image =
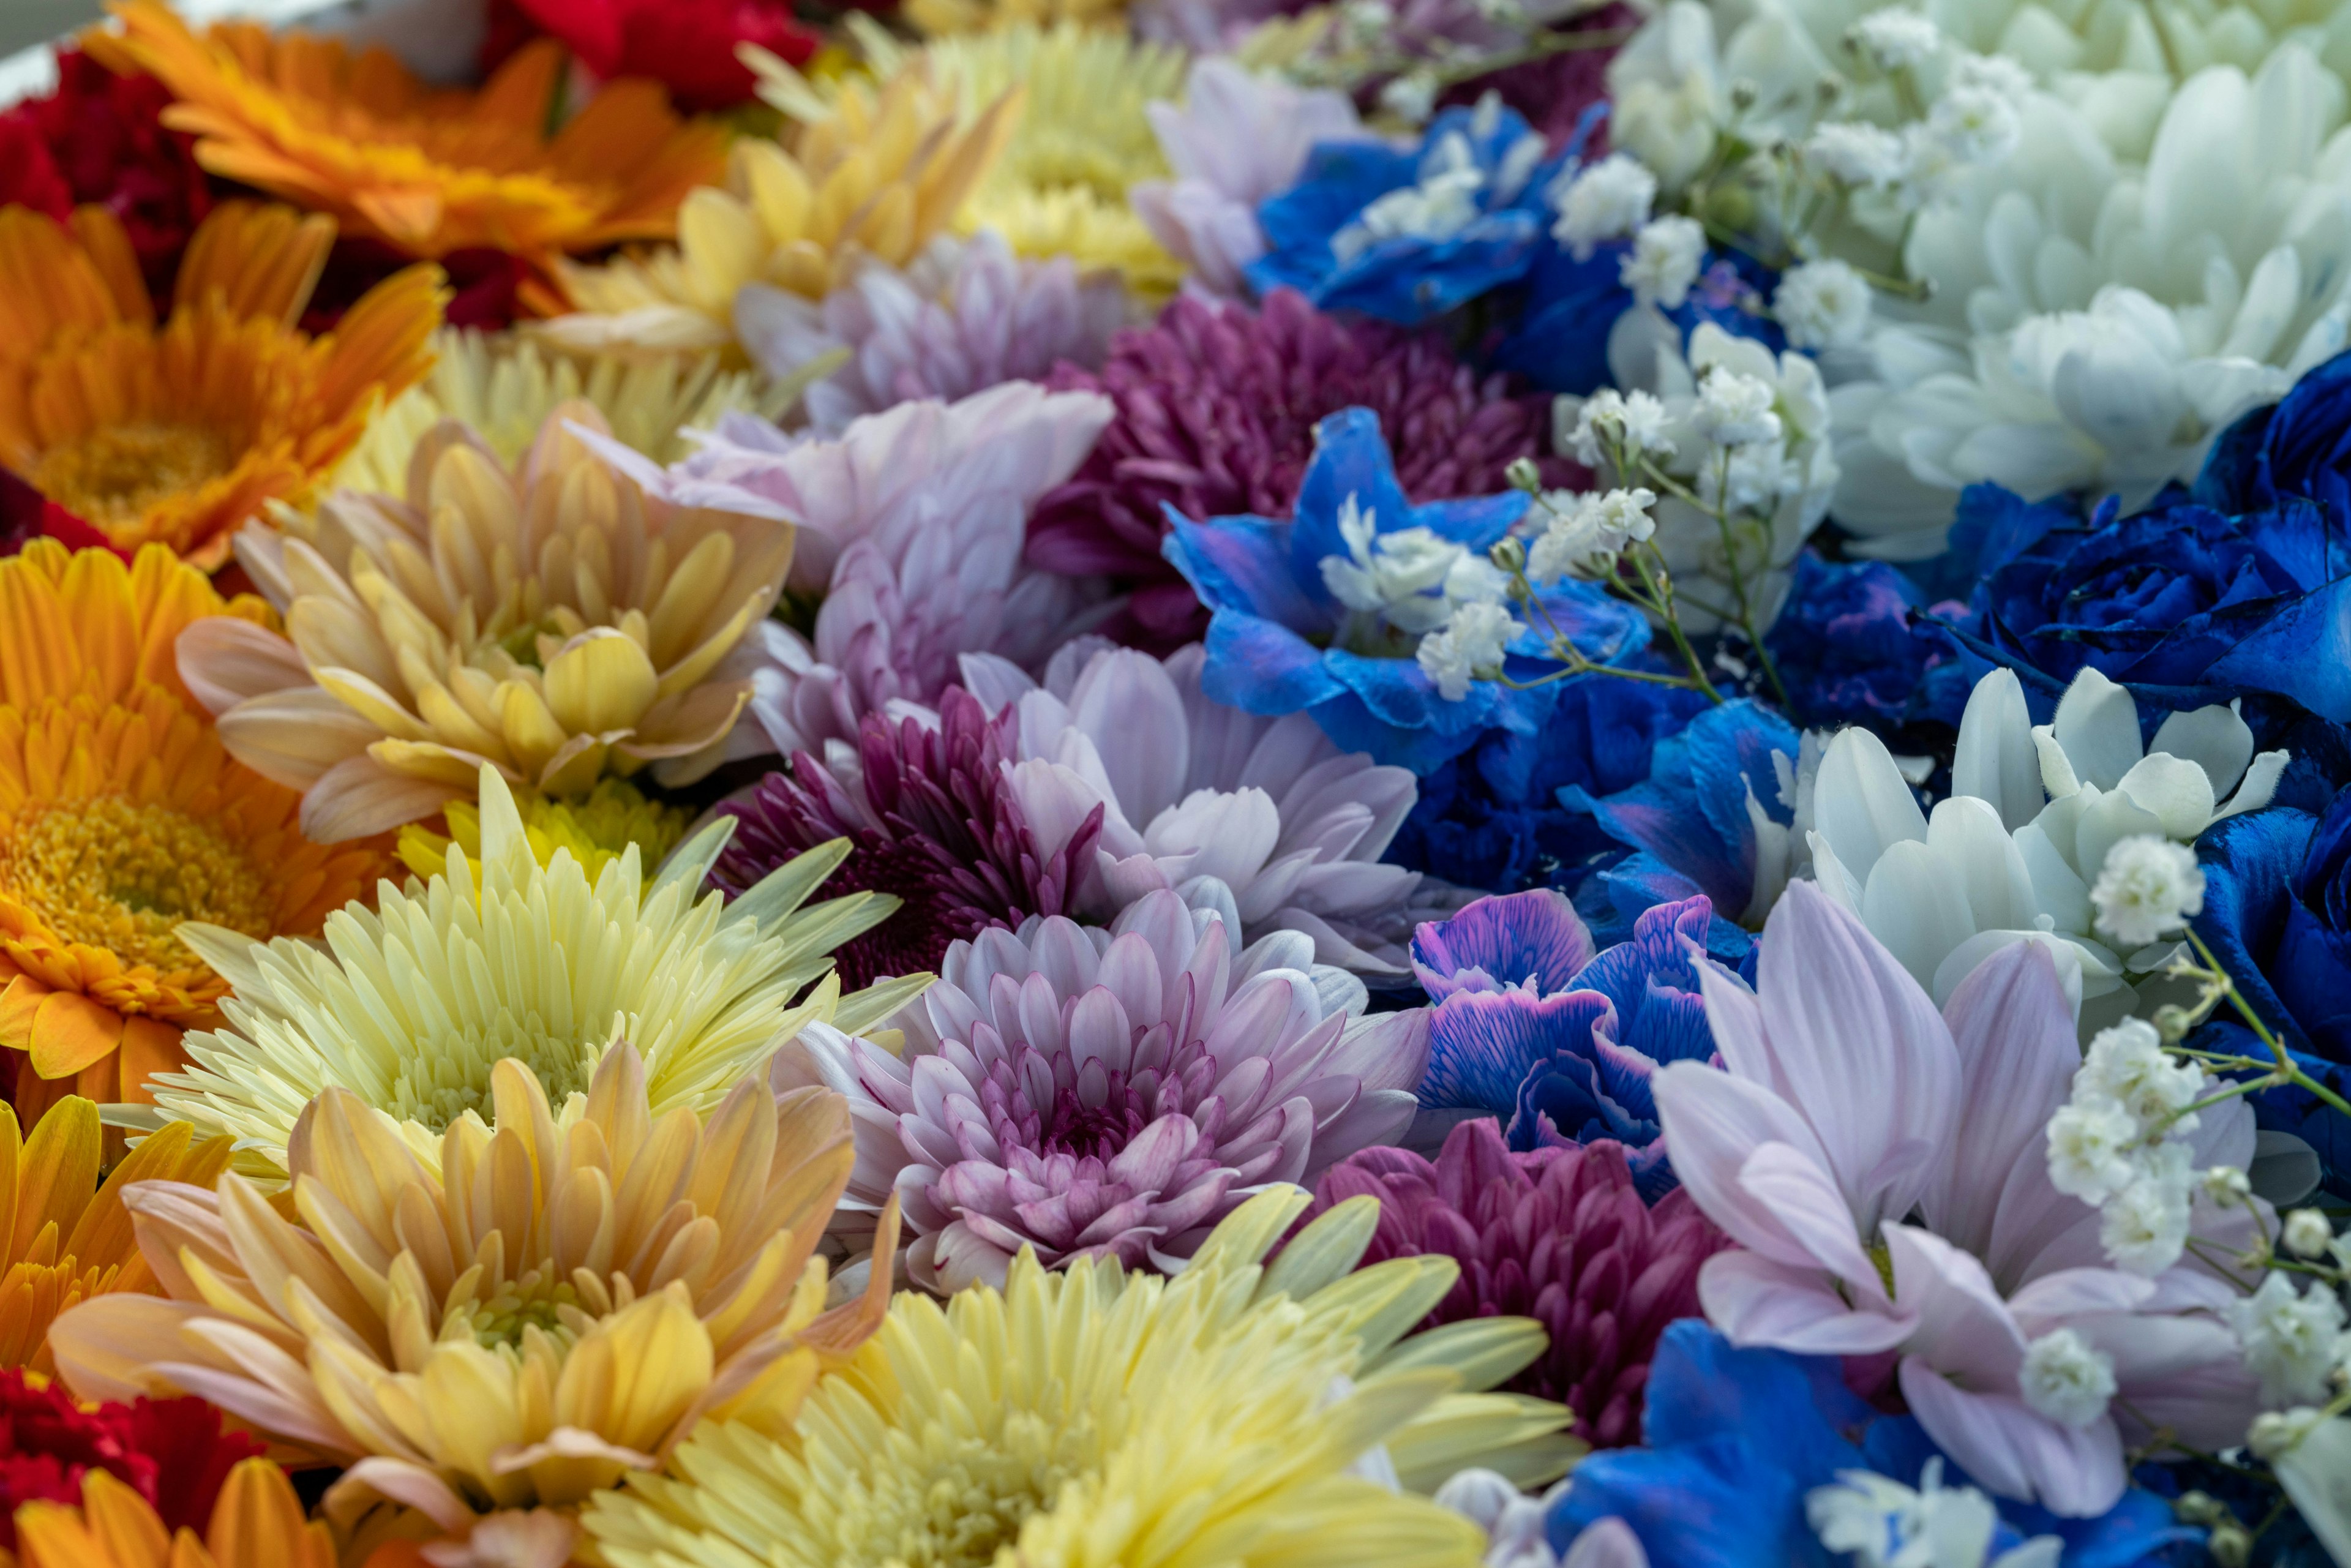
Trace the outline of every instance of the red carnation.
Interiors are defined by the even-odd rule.
[[[15,1550],[14,1510],[26,1501],[47,1500],[79,1505],[84,1473],[95,1466],[132,1487],[158,1513],[167,1530],[207,1528],[220,1487],[236,1462],[264,1454],[263,1446],[243,1434],[223,1430],[220,1411],[199,1398],[180,1397],[104,1404],[85,1410],[58,1387],[19,1368],[0,1372],[0,1545]]]
[[[192,152],[193,137],[163,129],[159,117],[172,99],[162,83],[146,76],[119,76],[78,49],[58,55],[59,83],[54,92],[0,112],[0,204],[23,204],[62,221],[77,204],[103,204],[123,223],[152,295],[165,299],[189,235],[212,207],[211,189]]]
[[[0,467],[0,558],[18,554],[34,538],[51,538],[76,550],[91,548],[108,549],[128,560],[128,553],[116,548],[101,531],[41,494],[22,477]]]
[[[822,38],[797,20],[786,0],[514,0],[523,18],[560,40],[599,78],[627,75],[663,81],[682,109],[697,112],[726,109],[751,99],[756,78],[737,57],[738,45],[757,45],[798,66],[812,57]],[[493,24],[493,41],[507,47],[516,29]]]

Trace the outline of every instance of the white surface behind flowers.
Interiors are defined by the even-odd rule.
[[[2029,497],[2118,490],[2127,507],[2196,469],[2221,427],[2343,346],[2351,310],[2351,138],[2345,137],[2351,22],[2284,8],[2283,26],[2245,7],[2180,9],[2157,24],[2143,6],[2093,5],[2072,29],[2039,5],[1940,4],[1925,13],[1875,9],[1855,32],[1858,50],[1879,71],[1897,67],[1917,89],[1909,102],[1885,74],[1855,86],[1843,36],[1863,9],[1827,3],[1703,5],[1679,0],[1649,22],[1612,68],[1617,143],[1647,162],[1670,193],[1698,172],[1719,130],[1735,125],[1761,143],[1777,140],[1856,188],[1853,219],[1831,233],[1791,236],[1800,250],[1932,282],[1923,303],[1881,293],[1865,341],[1824,352],[1842,477],[1833,510],[1871,555],[1904,560],[1939,553],[1959,488],[1991,479]],[[1975,56],[1962,43],[2011,52],[2013,62]]]

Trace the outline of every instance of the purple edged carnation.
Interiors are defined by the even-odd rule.
[[[1458,1280],[1426,1321],[1431,1327],[1495,1315],[1528,1316],[1541,1322],[1550,1336],[1545,1351],[1504,1387],[1568,1405],[1576,1414],[1575,1434],[1603,1448],[1638,1442],[1648,1365],[1667,1324],[1699,1312],[1697,1284],[1700,1265],[1727,1240],[1678,1188],[1651,1206],[1640,1195],[1623,1145],[1611,1141],[1515,1152],[1507,1147],[1495,1121],[1480,1118],[1455,1128],[1435,1164],[1401,1147],[1366,1149],[1334,1166],[1319,1183],[1307,1219],[1358,1195],[1378,1198],[1381,1217],[1364,1263],[1426,1253],[1451,1257],[1462,1266]]]
[[[1403,490],[1415,503],[1506,491],[1508,465],[1523,455],[1543,462],[1547,483],[1563,484],[1574,471],[1548,454],[1549,400],[1458,364],[1441,337],[1323,315],[1293,290],[1273,289],[1259,310],[1179,297],[1151,327],[1120,332],[1099,372],[1061,366],[1050,385],[1108,394],[1118,410],[1077,475],[1044,497],[1029,523],[1027,557],[1035,568],[1074,576],[1113,576],[1135,589],[1124,622],[1112,630],[1124,640],[1164,653],[1201,635],[1207,618],[1191,590],[1160,554],[1167,505],[1195,520],[1241,515],[1288,517],[1314,450],[1313,430],[1322,417],[1356,405],[1372,410],[1388,440]]]
[[[1622,1143],[1642,1188],[1653,1196],[1670,1188],[1673,1179],[1661,1145],[1650,1081],[1667,1061],[1711,1059],[1715,1050],[1687,942],[1705,945],[1712,906],[1703,895],[1652,907],[1636,920],[1631,940],[1595,954],[1591,936],[1565,896],[1549,888],[1477,900],[1450,920],[1422,925],[1413,943],[1414,968],[1433,1001],[1429,1070],[1418,1094],[1430,1125],[1489,1116],[1503,1119],[1509,1147],[1520,1152],[1604,1139]]]
[[[1004,780],[1004,764],[1015,755],[1007,735],[1015,715],[991,720],[979,702],[959,687],[946,688],[935,726],[922,717],[864,716],[855,756],[831,766],[804,750],[792,757],[789,772],[772,772],[745,798],[720,808],[737,821],[735,833],[710,876],[731,897],[747,891],[788,859],[836,839],[849,838],[852,852],[827,883],[828,892],[879,891],[903,900],[897,912],[835,952],[843,985],[854,990],[880,977],[936,969],[951,943],[994,926],[1017,926],[1030,916],[1061,915],[1068,908],[1075,881],[1071,867],[1090,868],[1102,815],[1099,805],[1053,854],[1040,854],[1033,830]]]

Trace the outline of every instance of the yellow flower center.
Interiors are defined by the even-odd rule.
[[[152,421],[105,425],[43,453],[30,476],[37,490],[75,514],[96,523],[125,524],[138,520],[149,506],[168,497],[191,492],[232,468],[235,455],[225,434],[203,425]]]
[[[396,1119],[412,1120],[437,1134],[470,1109],[490,1120],[492,1068],[507,1056],[521,1060],[544,1086],[552,1103],[560,1106],[571,1092],[586,1091],[593,1064],[610,1040],[601,1030],[589,1035],[551,1031],[536,1010],[520,1019],[503,1009],[489,1025],[467,1019],[434,1039],[418,1039],[392,1085],[390,1101],[383,1108]]]
[[[1102,1442],[1094,1422],[1082,1412],[1008,1413],[995,1431],[950,1431],[934,1423],[888,1466],[879,1466],[850,1484],[866,1494],[842,1509],[841,1563],[904,1565],[908,1568],[988,1568],[1002,1548],[1016,1543],[1026,1520],[1052,1507],[1068,1482],[1096,1468]]]
[[[484,1348],[521,1347],[528,1331],[534,1329],[548,1337],[558,1353],[566,1351],[578,1340],[577,1326],[587,1318],[577,1291],[569,1282],[552,1279],[533,1269],[517,1280],[502,1283],[489,1298],[459,1304],[455,1310],[470,1318],[473,1336]]]
[[[273,934],[275,902],[268,880],[246,852],[208,825],[162,805],[136,803],[120,795],[42,804],[27,810],[0,839],[0,887],[20,899],[62,939],[110,950],[130,964],[146,964],[168,972],[199,966],[199,959],[172,935],[181,922],[197,920],[264,938]]]

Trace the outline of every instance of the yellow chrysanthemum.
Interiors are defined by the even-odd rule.
[[[798,857],[730,905],[718,892],[695,896],[732,824],[722,820],[678,849],[651,884],[632,844],[590,882],[579,861],[561,848],[542,866],[507,786],[486,767],[480,780],[480,862],[453,844],[442,873],[405,891],[382,887],[375,914],[355,905],[327,920],[325,946],[288,941],[266,944],[210,925],[183,925],[181,936],[235,986],[222,1004],[226,1027],[185,1039],[193,1068],[155,1080],[156,1114],[236,1136],[247,1169],[279,1169],[301,1107],[329,1086],[350,1089],[395,1120],[422,1158],[450,1124],[488,1105],[495,1065],[509,1056],[526,1062],[558,1101],[583,1088],[611,1043],[626,1039],[643,1055],[655,1114],[682,1107],[705,1112],[811,1019],[849,1030],[878,1024],[927,986],[929,975],[883,982],[841,998],[831,949],[889,916],[899,900],[867,891],[800,907],[847,854],[846,841]]]
[[[584,796],[604,776],[631,776],[653,764],[663,783],[689,783],[716,765],[751,688],[721,664],[778,599],[793,550],[792,526],[768,518],[670,505],[611,467],[571,427],[609,434],[592,404],[559,403],[514,470],[465,425],[444,420],[416,446],[404,497],[336,492],[311,519],[281,514],[286,534],[247,529],[238,546],[248,572],[286,612],[287,636],[221,623],[183,646],[182,669],[204,689],[230,751],[263,775],[304,791],[304,829],[323,841],[388,831],[473,795],[478,768],[489,763],[518,788],[559,800]]]
[[[1341,1564],[1354,1568],[1474,1568],[1486,1542],[1463,1516],[1365,1478],[1362,1462],[1382,1446],[1402,1473],[1439,1450],[1463,1465],[1559,1431],[1569,1413],[1537,1400],[1458,1392],[1540,1352],[1543,1332],[1528,1319],[1480,1319],[1396,1343],[1453,1282],[1450,1260],[1404,1258],[1350,1273],[1376,1220],[1376,1200],[1363,1197],[1318,1219],[1268,1269],[1259,1260],[1307,1200],[1293,1189],[1264,1193],[1228,1218],[1179,1277],[1123,1274],[1114,1261],[1088,1259],[1050,1272],[1024,1250],[1002,1291],[977,1285],[939,1304],[908,1291],[848,1366],[819,1382],[792,1432],[773,1436],[740,1423],[705,1423],[675,1451],[665,1471],[592,1500],[582,1523],[611,1568],[1248,1568]],[[1576,1446],[1549,1436],[1552,1473],[1564,1468]]]
[[[198,36],[158,0],[132,0],[114,7],[121,30],[85,36],[101,59],[154,75],[181,100],[165,113],[165,124],[197,135],[195,157],[209,171],[334,216],[345,233],[378,237],[411,255],[436,257],[465,247],[487,246],[540,260],[625,240],[668,237],[685,193],[717,177],[729,134],[719,123],[683,120],[658,82],[627,79],[609,83],[551,136],[549,128],[567,68],[564,51],[552,38],[526,45],[478,90],[439,90],[423,83],[381,47],[354,56],[336,38],[225,22]]]
[[[327,1511],[356,1537],[412,1531],[420,1513],[435,1532],[464,1538],[485,1514],[554,1510],[540,1527],[569,1531],[563,1511],[661,1458],[702,1417],[729,1417],[763,1431],[785,1430],[818,1375],[869,1335],[887,1303],[886,1270],[861,1298],[826,1312],[827,1269],[813,1252],[853,1161],[845,1102],[826,1090],[772,1093],[763,1075],[737,1076],[705,1124],[688,1105],[662,1110],[636,1051],[612,1046],[577,1091],[552,1099],[525,1062],[504,1061],[492,1074],[491,1123],[465,1114],[423,1152],[362,1095],[331,1087],[306,1107],[293,1134],[290,1221],[252,1184],[230,1171],[213,1188],[152,1181],[126,1188],[142,1253],[171,1298],[106,1296],[61,1316],[51,1335],[60,1374],[79,1398],[121,1398],[166,1387],[201,1395],[288,1448],[349,1466],[329,1495]]]
[[[743,411],[775,419],[787,411],[799,388],[764,381],[751,372],[724,371],[716,354],[643,360],[560,352],[514,334],[446,329],[433,342],[437,360],[429,376],[389,405],[333,476],[333,486],[368,493],[400,494],[407,489],[410,460],[420,443],[443,418],[455,418],[475,432],[505,464],[518,462],[555,409],[581,400],[598,408],[617,439],[665,465],[687,454],[682,430],[712,426],[726,413]]]
[[[948,227],[1001,152],[1019,114],[1018,95],[1002,89],[963,100],[970,111],[958,117],[956,96],[918,69],[898,74],[877,92],[862,82],[840,83],[822,119],[799,130],[790,152],[772,140],[747,138],[734,144],[724,185],[695,190],[680,211],[677,246],[596,267],[561,266],[557,273],[577,312],[533,327],[532,331],[570,349],[669,353],[735,349],[734,297],[747,283],[766,283],[815,298],[843,283],[864,256],[902,267]]]
[[[159,541],[208,570],[226,559],[231,532],[274,499],[302,500],[361,437],[372,410],[424,374],[446,290],[436,265],[412,267],[370,290],[330,333],[314,340],[293,327],[314,288],[334,236],[332,223],[277,205],[231,202],[219,208],[195,231],[176,280],[173,310],[160,328],[121,224],[101,207],[78,210],[70,229],[20,206],[0,210],[0,461],[125,549]]]
[[[337,1558],[329,1525],[307,1521],[302,1505],[284,1470],[267,1458],[250,1458],[233,1467],[218,1496],[204,1539],[184,1529],[175,1538],[137,1490],[95,1465],[84,1472],[80,1507],[44,1501],[24,1504],[14,1516],[18,1546],[13,1568],[336,1568]]]
[[[57,1315],[84,1300],[114,1291],[160,1292],[155,1277],[138,1251],[121,1193],[131,1182],[155,1179],[209,1186],[226,1166],[231,1147],[227,1139],[193,1141],[186,1126],[170,1127],[143,1140],[99,1184],[104,1138],[96,1104],[77,1095],[61,1100],[26,1139],[12,1109],[0,1103],[0,1225],[10,1227],[0,1258],[0,1366],[53,1370],[46,1336]]]
[[[904,0],[900,15],[922,34],[934,37],[1023,25],[1049,26],[1066,20],[1094,26],[1118,27],[1125,26],[1125,0]]]
[[[923,69],[968,107],[1012,91],[1022,94],[1023,110],[1002,156],[956,215],[959,233],[992,227],[1025,256],[1071,256],[1081,268],[1117,268],[1139,294],[1165,296],[1181,282],[1183,265],[1155,242],[1128,204],[1127,191],[1135,182],[1169,177],[1169,170],[1144,110],[1154,99],[1180,100],[1188,57],[1181,49],[1069,20],[1044,28],[1026,22],[983,33],[939,38],[911,54],[873,26],[854,29],[877,75]],[[789,115],[807,117],[823,101],[823,90],[771,58],[755,60],[762,97]]]
[[[639,852],[641,864],[656,868],[684,835],[694,816],[691,810],[649,800],[624,780],[604,779],[583,800],[564,803],[530,796],[517,802],[534,858],[545,867],[559,850],[569,852],[591,886],[632,845]],[[444,810],[446,835],[422,824],[401,829],[396,852],[410,870],[425,878],[444,874],[452,843],[462,849],[477,881],[483,856],[479,810],[472,802],[452,801]]]
[[[328,914],[361,895],[392,863],[381,840],[322,847],[298,831],[298,796],[234,762],[177,674],[173,647],[183,628],[212,619],[257,629],[268,609],[251,596],[224,601],[201,573],[151,545],[129,566],[104,549],[75,552],[41,539],[0,564],[0,1048],[25,1054],[7,1064],[17,1110],[28,1124],[56,1098],[77,1092],[104,1103],[144,1099],[147,1076],[178,1061],[182,1029],[214,1022],[225,983],[174,933],[182,920],[204,919],[256,937],[316,935]]]

